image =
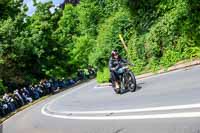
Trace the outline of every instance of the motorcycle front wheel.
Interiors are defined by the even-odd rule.
[[[127,81],[129,91],[134,92],[136,91],[137,84],[136,83],[136,79],[134,75],[130,70],[127,74],[127,78],[128,82]]]

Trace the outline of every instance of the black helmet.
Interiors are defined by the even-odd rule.
[[[116,56],[114,55],[119,55],[117,51],[115,50],[114,49],[111,53],[112,57]]]

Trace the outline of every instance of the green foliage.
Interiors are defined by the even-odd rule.
[[[100,11],[99,13],[102,18],[103,21],[106,19],[111,16],[118,11],[120,10],[118,9],[125,8],[123,9],[127,8],[124,6],[126,2],[127,1],[121,0],[96,0],[98,4]]]
[[[66,4],[64,11],[63,9],[63,14],[59,21],[58,22],[58,26],[59,24],[58,28],[54,34],[53,34],[56,40],[57,38],[58,42],[63,44],[68,45],[72,44],[73,38],[74,37],[76,36],[78,31],[77,32],[77,27],[79,23],[78,16],[77,17],[77,12],[74,7],[70,4],[68,4],[67,6]]]
[[[167,67],[168,67],[175,64],[176,63],[182,58],[180,56],[181,54],[175,51],[171,50],[167,50],[162,57],[160,62],[162,66]]]
[[[11,17],[13,20],[17,14],[21,12],[21,8],[23,3],[23,0],[0,0],[0,19],[7,19],[9,17]]]
[[[75,45],[72,51],[73,61],[74,61],[73,64],[77,64],[78,66],[83,68],[86,67],[87,67],[88,63],[88,59],[89,61],[88,57],[90,53],[90,50],[91,52],[94,44],[95,44],[95,40],[93,39],[89,36],[81,36],[77,38],[76,39]]]
[[[74,74],[78,68],[84,68],[89,65],[98,66],[99,70],[97,78],[98,82],[106,82],[109,78],[108,62],[111,50],[117,49],[122,56],[126,57],[136,65],[131,69],[137,74],[149,71],[155,71],[163,67],[168,67],[183,59],[200,57],[200,11],[200,1],[194,0],[104,0],[81,0],[77,7],[67,3],[64,9],[55,9],[55,13],[50,11],[54,6],[52,2],[43,3],[33,0],[36,11],[31,17],[26,15],[28,7],[24,5],[22,0],[5,0],[0,2],[0,79],[7,81],[14,82],[18,84],[23,84],[27,80],[31,82],[42,78],[51,77],[59,78],[65,76]],[[128,47],[128,53],[126,53],[119,38],[119,34],[121,33]],[[1,81],[0,86],[2,86]]]
[[[71,52],[71,64],[73,64],[74,65],[76,69],[81,68],[87,67],[89,63],[89,58],[91,53],[92,53],[94,46],[94,45],[96,42],[97,33],[97,29],[99,22],[100,17],[99,14],[99,8],[96,1],[86,0],[84,0],[80,2],[80,3],[76,8],[77,13],[78,15],[79,25],[77,26],[77,30],[79,33],[73,40],[74,46],[72,51]]]
[[[92,36],[96,36],[97,34],[97,28],[100,18],[99,13],[99,9],[95,1],[88,0],[85,0],[81,1],[79,5],[78,5],[76,9],[78,14],[78,16],[80,23],[78,26],[79,30],[82,35],[86,34],[90,34]]]
[[[194,4],[195,2],[198,6],[200,2],[195,1],[191,2],[184,0],[167,1],[165,0],[160,1],[156,0],[151,1],[149,0],[135,0],[133,1],[129,0],[128,5],[131,11],[132,15],[120,15],[123,16],[128,16],[126,20],[130,19],[130,25],[129,29],[122,33],[129,36],[124,38],[128,43],[128,49],[129,47],[128,55],[129,59],[135,64],[133,71],[138,74],[144,71],[154,71],[158,70],[162,67],[168,67],[183,59],[198,57],[200,52],[199,50],[200,46],[199,41],[199,27],[198,23],[200,22],[199,12],[196,11],[200,8]],[[117,34],[118,30],[112,28],[114,24],[110,21],[111,17],[104,21],[105,27],[101,28],[103,29],[99,34],[97,40],[97,49],[94,55],[93,61],[99,66],[105,66],[109,56],[109,52],[113,49],[117,48],[120,52],[124,51],[120,48],[119,49],[120,44],[119,39],[112,32],[113,31]],[[121,14],[128,12],[122,6],[123,10]],[[123,28],[123,25],[118,25],[118,28]],[[116,18],[118,19],[113,21],[117,22],[121,18]],[[106,28],[107,25],[110,28]],[[117,14],[116,12],[112,14]],[[115,39],[112,38],[116,37]]]
[[[195,57],[200,57],[200,47],[194,46],[196,47],[192,47],[185,49],[184,53],[183,51],[184,58],[188,58],[191,59]]]
[[[6,92],[7,88],[3,85],[3,82],[0,78],[0,95],[2,95]]]
[[[108,64],[108,61],[110,56],[110,52],[114,49],[116,49],[120,51],[123,51],[123,47],[119,39],[119,34],[123,34],[125,39],[129,37],[129,33],[126,31],[130,30],[131,24],[130,15],[128,11],[127,12],[120,10],[114,14],[105,21],[100,27],[98,33],[97,42],[95,46],[95,50],[92,55],[91,53],[90,62],[92,64],[96,64],[101,68]],[[124,52],[120,52],[122,53]]]
[[[158,58],[152,57],[154,58],[150,58],[148,62],[150,62],[145,66],[143,66],[139,72],[142,72],[143,74],[143,70],[145,73],[147,71],[148,72],[152,71],[155,72],[161,68],[160,63],[160,59]]]
[[[110,72],[108,68],[109,67],[105,67],[101,70],[103,71],[98,71],[97,74],[97,81],[100,83],[104,83],[109,81],[110,77]]]

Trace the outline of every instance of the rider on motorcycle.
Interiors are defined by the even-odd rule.
[[[112,83],[114,83],[116,89],[119,89],[119,75],[118,70],[122,67],[121,64],[124,63],[128,63],[128,61],[122,58],[121,57],[117,51],[115,50],[114,49],[111,53],[111,56],[109,62],[109,66],[110,70],[111,78]]]

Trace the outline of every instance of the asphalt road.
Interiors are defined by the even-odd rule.
[[[196,66],[190,68],[179,70],[165,74],[158,75],[146,78],[138,81],[138,88],[136,92],[128,92],[121,95],[116,95],[110,86],[98,87],[95,80],[90,81],[89,83],[85,83],[74,88],[51,97],[42,102],[35,105],[19,113],[7,120],[3,124],[3,133],[200,133],[200,66]]]

